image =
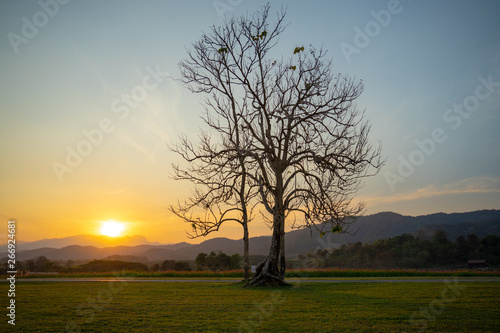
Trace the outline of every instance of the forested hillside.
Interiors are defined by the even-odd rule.
[[[412,268],[428,269],[433,268],[467,268],[468,260],[485,259],[489,267],[498,267],[500,263],[500,237],[496,235],[489,235],[481,239],[476,234],[470,234],[466,237],[461,235],[454,241],[450,240],[444,230],[439,230],[429,239],[421,238],[406,234],[387,239],[382,239],[369,244],[356,243],[342,246],[338,249],[332,250],[323,249],[300,256],[298,260],[293,267],[303,266],[313,268],[339,267],[344,268],[375,268],[379,269]]]

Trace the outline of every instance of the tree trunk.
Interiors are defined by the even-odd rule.
[[[281,232],[279,222],[275,221],[274,225],[271,245],[269,253],[267,258],[257,266],[256,273],[253,277],[245,286],[276,286],[289,285],[282,279],[282,272],[280,272],[279,265],[281,253],[280,254]]]
[[[284,281],[285,273],[284,233],[285,217],[285,213],[283,201],[282,184],[283,184],[281,175],[277,175],[277,192],[275,198],[275,203],[273,217],[273,232],[270,250],[267,258],[257,266],[256,273],[254,276],[245,286],[277,286],[290,285]]]
[[[283,213],[283,220],[280,226],[280,249],[279,266],[280,278],[284,280],[285,278],[286,265],[285,256],[285,224],[284,211]]]
[[[249,238],[248,225],[245,223],[243,226],[244,230],[244,234],[243,238],[244,242],[244,280],[248,281],[250,279],[250,275],[249,254]]]

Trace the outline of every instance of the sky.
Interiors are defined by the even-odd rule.
[[[168,148],[183,133],[194,139],[204,125],[200,118],[203,109],[201,96],[191,94],[183,85],[167,77],[179,77],[177,63],[186,57],[186,50],[214,25],[221,25],[232,15],[245,15],[261,8],[267,1],[229,0],[154,1],[7,0],[0,3],[0,220],[17,219],[16,238],[25,241],[99,233],[102,221],[113,220],[125,223],[124,235],[143,235],[149,240],[164,243],[199,242],[204,239],[188,240],[186,232],[191,227],[169,212],[168,206],[186,198],[192,189],[191,184],[172,180],[172,164],[180,161]],[[333,60],[334,71],[362,79],[365,89],[357,104],[372,124],[371,140],[375,144],[381,142],[387,162],[377,175],[368,179],[356,198],[366,202],[366,215],[390,210],[405,215],[460,212],[500,208],[500,19],[500,2],[493,0],[461,1],[402,0],[364,1],[335,0],[331,1],[271,1],[271,18],[285,5],[288,25],[274,52],[285,54],[301,45],[323,47]],[[242,238],[240,224],[228,224],[209,237]],[[250,236],[271,234],[269,228],[257,219],[250,226]],[[6,244],[7,226],[0,234]]]

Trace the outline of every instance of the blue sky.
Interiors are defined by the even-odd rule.
[[[166,148],[183,132],[195,138],[200,127],[201,96],[192,95],[184,87],[163,77],[168,74],[178,78],[177,63],[186,56],[186,49],[213,25],[221,25],[223,16],[242,15],[258,9],[267,2],[246,0],[194,1],[11,1],[0,2],[0,145],[2,160],[0,164],[0,219],[16,218],[21,222],[19,238],[29,240],[94,232],[101,220],[114,219],[128,222],[129,234],[142,234],[155,241],[171,242],[184,240],[186,226],[167,211],[167,205],[188,194],[190,185],[172,181],[170,164],[177,158]],[[334,61],[334,70],[363,80],[366,89],[357,104],[372,122],[372,140],[382,142],[387,163],[378,175],[368,180],[358,196],[366,201],[368,214],[389,210],[408,215],[500,208],[500,39],[500,3],[496,1],[340,1],[271,1],[272,17],[285,4],[289,25],[275,51],[286,55],[297,45],[312,45],[326,49]],[[70,172],[56,173],[53,163],[67,164],[68,148],[84,150],[88,155],[74,161]],[[240,227],[227,225],[218,236],[240,237]],[[270,233],[266,226],[256,223],[251,231],[255,235]],[[142,92],[140,102],[127,104],[126,95]],[[83,143],[86,132],[97,143],[87,148]],[[146,84],[152,89],[138,89]]]

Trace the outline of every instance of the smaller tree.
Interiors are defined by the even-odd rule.
[[[493,255],[498,256],[500,256],[500,237],[496,235],[492,234],[490,234],[481,240],[481,244],[484,250],[489,252]]]
[[[208,255],[204,253],[199,253],[195,261],[197,270],[209,270],[216,271],[231,270],[240,268],[241,258],[240,254],[233,254],[231,257],[221,251],[217,254],[213,251]]]
[[[469,249],[469,258],[467,259],[480,259],[480,248],[481,246],[479,237],[475,234],[468,234],[467,241]]]
[[[191,267],[190,266],[187,262],[183,261],[180,261],[175,263],[174,268],[175,271],[182,271],[186,272],[187,271],[191,271]]]
[[[236,269],[240,268],[241,258],[242,257],[238,254],[233,254],[230,259],[230,269]]]
[[[170,270],[174,270],[174,269],[176,262],[175,260],[164,260],[161,266],[161,270],[164,271]]]
[[[469,247],[466,238],[462,235],[460,235],[457,239],[457,252],[458,260],[461,262],[466,262],[468,258],[469,251]]]
[[[34,259],[29,259],[25,261],[25,265],[27,270],[30,271],[35,271],[35,263]]]
[[[440,244],[447,244],[449,243],[446,232],[444,230],[440,229],[434,234],[433,239],[433,241]]]
[[[35,258],[34,263],[34,270],[40,272],[44,272],[57,271],[59,268],[55,263],[49,260],[44,256],[40,256]]]
[[[170,149],[179,154],[185,161],[189,162],[189,166],[184,168],[178,165],[173,165],[176,180],[187,180],[196,185],[193,195],[182,202],[178,202],[176,206],[170,206],[170,210],[176,215],[191,225],[192,230],[189,234],[190,238],[203,237],[218,230],[226,222],[238,222],[243,228],[244,262],[244,269],[245,279],[249,279],[250,275],[249,254],[249,232],[248,225],[251,220],[254,205],[252,201],[257,195],[256,184],[251,182],[246,172],[251,163],[242,151],[243,142],[248,145],[249,140],[239,133],[238,120],[234,112],[226,117],[227,124],[223,126],[220,119],[215,120],[207,115],[203,118],[207,124],[221,132],[227,134],[218,142],[213,142],[210,135],[204,133],[200,133],[200,142],[197,149],[183,136],[180,143]],[[229,107],[228,102],[218,101],[217,106],[220,112]]]
[[[206,265],[206,260],[207,254],[205,253],[199,253],[197,256],[195,261],[196,265],[196,270],[201,271],[205,269]]]
[[[212,251],[206,258],[206,262],[207,268],[215,272],[215,271],[219,270],[218,264],[215,252]]]

